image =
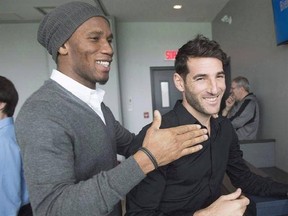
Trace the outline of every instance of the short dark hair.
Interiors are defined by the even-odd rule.
[[[249,92],[250,91],[250,87],[249,82],[247,78],[242,76],[239,76],[235,78],[231,81],[234,82],[235,82],[238,87],[243,87],[245,91]]]
[[[215,41],[207,38],[200,34],[198,34],[194,39],[189,41],[185,44],[179,49],[175,59],[175,65],[174,63],[176,73],[177,73],[182,76],[182,77],[185,81],[186,76],[188,73],[187,62],[189,58],[206,57],[211,57],[219,59],[222,63],[224,67],[227,61],[227,56],[225,52],[221,49],[219,44]]]
[[[8,117],[12,117],[14,114],[15,109],[18,102],[18,93],[14,85],[11,81],[6,78],[2,76],[0,76],[0,102],[2,102],[6,103],[6,105],[3,110],[2,112],[6,114],[7,114]]]

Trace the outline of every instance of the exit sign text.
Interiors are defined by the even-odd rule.
[[[165,53],[165,60],[175,60],[175,58],[177,54],[178,50],[167,50]]]

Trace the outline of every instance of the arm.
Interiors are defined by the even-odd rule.
[[[138,136],[134,137],[134,141],[127,139],[128,136],[123,135],[128,131],[120,125],[119,126],[119,122],[115,121],[116,134],[117,140],[117,153],[121,154],[127,157],[132,155],[145,174],[146,174],[155,169],[155,168],[151,161],[144,152],[137,150],[142,146],[146,148],[150,151],[157,162],[158,166],[162,166],[167,164],[185,155],[194,153],[202,149],[202,145],[196,145],[203,142],[208,138],[206,129],[200,129],[200,125],[191,125],[179,126],[174,128],[160,129],[161,121],[162,120],[161,115],[159,111],[155,111],[154,119],[152,124],[145,126],[142,130]]]
[[[266,196],[278,196],[287,197],[288,185],[276,182],[269,178],[265,178],[254,173],[252,173],[245,163],[242,157],[244,153],[240,149],[237,136],[233,130],[233,140],[230,149],[228,162],[226,171],[234,187],[238,187],[242,189],[244,193],[255,195]]]
[[[237,189],[235,192],[227,195],[223,195],[219,198],[216,201],[206,208],[195,212],[193,216],[232,216],[230,215],[237,216],[242,216],[244,213],[249,203],[249,198],[248,200],[245,196],[241,195],[241,190]]]
[[[1,190],[0,199],[0,215],[17,215],[20,208],[22,204],[21,195],[21,160],[20,151],[18,146],[12,139],[3,137],[1,134],[0,145],[0,168],[1,172],[0,173],[1,185],[0,192]]]
[[[92,136],[91,140],[96,140],[100,139],[99,142],[103,142],[101,135],[107,133],[105,129],[94,129],[93,120],[95,114],[91,111],[91,116],[88,115],[87,110],[80,107],[77,111],[77,115],[82,116],[86,116],[85,120],[79,121],[75,121],[75,113],[67,111],[65,104],[61,105],[61,109],[58,109],[53,103],[37,102],[37,104],[32,103],[23,107],[27,111],[22,110],[18,115],[16,123],[17,134],[23,155],[25,175],[28,183],[32,207],[36,214],[43,215],[47,214],[56,215],[67,215],[72,216],[97,214],[98,215],[107,214],[112,211],[119,201],[124,198],[127,193],[144,178],[146,173],[154,169],[153,165],[147,156],[140,153],[134,155],[115,167],[107,165],[105,161],[113,160],[114,155],[112,151],[104,151],[111,156],[106,156],[93,149],[88,139],[86,143],[86,136]],[[182,149],[191,145],[195,133],[188,133],[190,127],[184,127],[180,130],[158,130],[157,125],[152,128],[152,136],[145,142],[151,146],[157,146],[163,137],[176,136],[180,133],[179,138],[172,138],[170,145],[182,145]],[[163,157],[167,162],[167,156],[162,156],[159,148],[158,150],[159,164],[163,163]],[[180,156],[181,150],[176,150],[177,155],[173,152],[169,154],[172,159]],[[83,129],[83,124],[87,125],[91,124],[89,132]],[[77,166],[82,160],[90,162],[88,164]],[[182,154],[189,153],[189,149]],[[75,134],[83,134],[83,137]],[[109,134],[112,138],[115,134]],[[190,141],[185,142],[189,137]],[[94,163],[93,167],[90,163]]]
[[[95,114],[79,104],[74,113],[63,104],[59,110],[53,103],[49,104],[41,101],[37,101],[24,106],[17,117],[16,124],[17,137],[23,154],[23,161],[26,178],[29,190],[31,203],[33,210],[36,215],[78,216],[79,215],[104,215],[116,210],[116,206],[120,200],[125,198],[126,193],[144,178],[145,176],[133,158],[129,158],[118,166],[114,167],[116,164],[116,145],[113,143],[115,135],[106,131],[107,128],[102,126],[97,128],[98,123],[94,120]],[[75,112],[80,116],[84,118],[75,118]],[[85,128],[85,124],[90,125]]]
[[[146,178],[143,180],[127,194],[126,199],[126,216],[162,216],[166,214],[159,209],[159,208],[163,195],[166,185],[166,167],[161,167],[156,170],[148,174]]]
[[[222,116],[226,117],[234,105],[235,104],[235,100],[231,95],[226,99],[225,103],[226,105],[222,112]]]
[[[252,119],[255,114],[256,106],[255,101],[249,100],[245,100],[237,112],[231,116],[229,118],[234,128],[237,130],[237,129],[242,127]]]

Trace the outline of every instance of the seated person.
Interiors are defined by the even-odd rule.
[[[257,134],[259,125],[259,107],[256,96],[252,93],[249,92],[249,82],[247,78],[240,76],[233,79],[230,92],[231,94],[226,101],[226,106],[222,112],[222,116],[227,116],[231,122],[235,130],[239,140],[254,140],[257,138]]]
[[[28,194],[23,175],[22,160],[21,161],[20,149],[16,141],[13,116],[16,106],[18,102],[18,93],[11,81],[4,77],[0,75],[0,192],[0,215],[10,216],[14,216],[18,215],[20,208],[23,206],[22,210],[20,215],[28,211],[32,213],[30,208]]]
[[[193,124],[199,124],[208,130],[209,139],[202,143],[203,149],[193,155],[189,155],[179,159],[171,163],[159,168],[148,174],[146,178],[140,182],[140,184],[133,188],[127,196],[127,216],[141,215],[142,216],[147,215],[160,216],[164,215],[179,216],[218,215],[222,216],[226,214],[200,214],[203,210],[211,208],[213,202],[219,198],[221,194],[221,188],[224,174],[227,173],[233,185],[237,188],[241,188],[243,192],[256,195],[265,196],[278,196],[287,197],[288,185],[280,183],[258,176],[250,171],[242,158],[242,152],[239,147],[237,135],[230,121],[226,118],[221,116],[214,118],[213,116],[219,112],[222,97],[226,89],[225,82],[225,74],[223,70],[223,66],[226,61],[226,54],[223,52],[218,43],[199,34],[194,40],[188,42],[179,49],[175,62],[175,68],[176,72],[173,77],[176,88],[181,92],[183,100],[176,103],[173,109],[162,117],[162,121],[161,128],[167,128],[180,125]],[[137,142],[135,145],[135,151],[140,147],[148,126],[144,127],[137,138]],[[229,216],[244,215],[238,213],[232,212]],[[222,211],[227,210],[223,206]]]

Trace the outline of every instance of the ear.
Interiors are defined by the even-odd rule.
[[[61,55],[67,55],[68,53],[68,48],[67,50],[68,45],[67,47],[67,42],[65,43],[59,48],[58,53]]]
[[[180,92],[184,92],[185,88],[184,85],[184,81],[182,77],[177,73],[174,73],[173,78],[175,86]]]
[[[243,94],[247,93],[246,92],[246,91],[242,85],[240,88],[240,89]]]
[[[3,102],[0,102],[0,111],[4,109],[7,103]]]
[[[3,112],[4,109],[7,103],[3,102],[0,102],[0,120],[3,119],[7,117],[7,114]]]

